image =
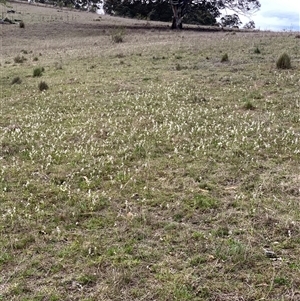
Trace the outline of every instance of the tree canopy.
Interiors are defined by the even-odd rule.
[[[203,25],[213,25],[222,14],[223,10],[229,10],[235,14],[224,16],[221,20],[221,25],[230,27],[241,24],[239,17],[237,16],[241,14],[248,15],[256,11],[260,8],[260,2],[257,0],[189,0],[184,12],[184,20],[186,23]],[[127,17],[161,21],[171,21],[173,13],[171,6],[168,0],[105,0],[104,7],[105,12],[109,14]]]

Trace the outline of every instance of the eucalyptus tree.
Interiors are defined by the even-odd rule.
[[[170,0],[173,12],[172,28],[182,28],[182,22],[183,18],[188,11],[194,12],[201,7],[205,11],[211,12],[212,8],[218,13],[214,15],[221,16],[221,11],[225,11],[229,10],[235,13],[232,15],[228,15],[224,16],[221,20],[224,26],[229,26],[240,25],[239,15],[241,14],[249,16],[258,10],[261,6],[259,0]]]

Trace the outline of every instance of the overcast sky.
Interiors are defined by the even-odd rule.
[[[250,18],[255,22],[256,28],[261,30],[284,31],[282,30],[291,31],[300,31],[300,0],[260,0],[261,6],[260,10]],[[248,22],[248,19],[240,16],[241,20],[244,24]]]

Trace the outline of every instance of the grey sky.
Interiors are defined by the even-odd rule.
[[[286,30],[287,31],[300,31],[300,0],[260,0],[261,5],[261,9],[249,18],[254,21],[257,29],[265,30],[280,31]],[[247,23],[248,19],[244,17],[240,17],[243,23]]]

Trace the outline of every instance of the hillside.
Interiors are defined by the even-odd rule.
[[[293,33],[222,31],[211,31],[207,28],[189,27],[182,31],[170,31],[169,24],[126,19],[18,2],[10,2],[1,7],[3,16],[9,8],[17,11],[7,17],[24,21],[24,29],[17,24],[1,24],[0,173],[0,300],[123,300],[216,300],[300,300],[300,213],[299,208],[300,186],[300,147],[299,36]],[[277,60],[285,51],[291,59],[291,69],[276,68]]]

